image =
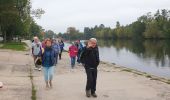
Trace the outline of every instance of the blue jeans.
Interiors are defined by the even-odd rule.
[[[71,57],[71,67],[73,68],[75,65],[76,57]]]
[[[52,80],[54,73],[54,66],[50,66],[52,67],[43,67],[44,71],[44,75],[45,81],[49,81]]]

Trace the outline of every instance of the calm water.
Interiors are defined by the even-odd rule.
[[[153,41],[149,40],[141,41],[123,40],[116,40],[118,41],[110,40],[99,40],[98,42],[100,55],[100,59],[107,62],[114,63],[118,65],[124,66],[130,68],[139,70],[145,72],[155,75],[167,78],[170,78],[170,41],[165,40]],[[68,47],[67,45],[66,47]]]

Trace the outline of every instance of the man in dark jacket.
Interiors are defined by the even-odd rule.
[[[99,59],[99,53],[98,48],[96,44],[97,44],[97,40],[95,38],[91,38],[88,42],[87,46],[83,48],[83,51],[80,57],[80,59],[83,64],[84,65],[87,76],[86,91],[86,96],[89,97],[92,95],[93,97],[97,97],[96,92],[95,94],[96,88],[97,72],[97,68],[99,64],[100,60]]]

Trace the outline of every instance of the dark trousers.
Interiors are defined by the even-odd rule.
[[[62,48],[61,51],[59,54],[59,58],[61,61],[61,57],[63,50]]]
[[[58,62],[58,53],[56,53],[55,64],[55,66]]]
[[[85,69],[86,71],[87,77],[86,90],[91,90],[92,95],[94,92],[95,94],[96,89],[96,85],[97,75],[97,69],[91,69],[87,68]]]
[[[38,56],[37,55],[33,55],[34,60],[34,64],[36,68],[38,67],[35,61],[36,60]]]
[[[80,57],[81,51],[79,49],[77,56],[77,62],[80,63],[82,63],[80,61]]]

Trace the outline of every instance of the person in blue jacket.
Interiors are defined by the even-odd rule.
[[[57,40],[54,39],[53,42],[52,46],[55,51],[56,54],[55,65],[58,63],[58,56],[60,53],[60,46]]]
[[[52,81],[54,72],[54,68],[56,55],[55,51],[52,47],[52,41],[49,39],[48,38],[45,42],[45,46],[46,44],[44,51],[42,53],[42,64],[44,71],[44,76],[46,84],[46,88],[49,89],[47,88],[52,88]]]
[[[60,40],[59,42],[60,48],[59,59],[61,60],[62,53],[64,48],[64,44],[63,40]]]

